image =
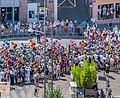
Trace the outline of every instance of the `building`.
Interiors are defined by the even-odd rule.
[[[43,22],[44,18],[45,9],[44,8],[44,0],[0,0],[1,1],[0,4],[1,7],[0,8],[1,20],[4,20],[8,22],[15,22],[20,20],[20,21],[24,23],[27,22]],[[53,0],[47,0],[47,9],[46,9],[48,16],[47,15],[48,20],[53,21],[54,19],[54,5]]]
[[[40,9],[43,9],[44,5],[43,1],[45,0],[1,0],[0,4],[1,6],[1,20],[4,20],[8,22],[19,21],[19,20],[24,23],[27,22],[31,22],[35,21],[33,22],[38,22],[39,20],[43,20],[43,18],[44,16],[42,11],[39,16],[38,12],[42,10]]]
[[[77,20],[79,22],[83,22],[81,21],[88,20],[89,19],[88,10],[86,7],[85,2],[85,0],[57,0],[58,2],[58,19],[60,20],[64,19],[65,21],[66,19],[74,21]]]
[[[81,21],[86,20],[90,17],[88,17],[88,13],[86,7],[82,5],[85,5],[85,1],[83,0],[74,0],[68,1],[70,0],[64,0],[64,2],[61,0],[46,0],[47,4],[47,8],[45,10],[44,7],[44,0],[0,0],[1,2],[0,1],[1,8],[1,12],[2,20],[5,20],[9,22],[15,22],[20,20],[20,21],[24,23],[29,22],[42,22],[44,21],[44,17],[45,11],[47,14],[47,20],[51,21],[52,23],[55,20],[59,19],[60,20],[64,19],[65,20],[67,19],[72,20],[76,20]],[[82,14],[80,13],[85,12]]]
[[[27,22],[39,22],[40,20],[40,22],[44,20],[44,11],[45,13],[44,6],[44,0],[28,0],[27,9]]]
[[[91,17],[96,19],[96,22],[99,23],[107,23],[108,21],[115,22],[120,22],[120,0],[86,0],[86,3],[89,7],[89,12]]]

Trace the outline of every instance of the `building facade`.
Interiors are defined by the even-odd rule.
[[[86,17],[80,14],[82,12],[84,11],[84,13],[86,12],[84,7],[83,10],[80,10],[82,6],[83,7],[84,2],[80,2],[85,0],[78,0],[77,1],[77,4],[72,1],[76,1],[76,0],[68,1],[69,0],[65,0],[63,3],[62,0],[46,0],[47,4],[47,6],[45,10],[44,7],[44,0],[0,0],[1,2],[0,1],[1,9],[1,16],[2,16],[1,20],[4,20],[8,22],[19,21],[24,22],[22,23],[31,22],[42,22],[44,21],[44,17],[45,11],[47,14],[47,20],[48,20],[52,22],[58,19],[70,19],[68,20],[74,19],[72,20],[78,19],[78,20],[83,18],[86,19]],[[75,6],[78,4],[79,4],[79,6]],[[79,13],[76,12],[79,11],[81,12]],[[66,9],[66,5],[67,3],[67,7]],[[63,7],[64,5],[65,7],[65,8]],[[64,17],[59,17],[62,16]],[[87,14],[86,16],[88,16]],[[59,6],[60,5],[62,6]]]
[[[44,20],[45,9],[44,8],[44,0],[0,0],[1,1],[0,4],[1,8],[0,6],[1,13],[0,11],[1,15],[1,21],[13,22],[13,21],[17,22],[15,21],[20,21],[24,23],[27,22],[43,22]],[[47,18],[48,20],[53,21],[54,19],[54,4],[53,0],[46,0],[47,2],[47,9],[46,7]]]
[[[107,23],[109,21],[116,22],[120,22],[120,0],[86,0],[88,3],[90,16],[93,18],[95,18],[97,23]],[[90,2],[91,1],[93,2]]]
[[[45,11],[44,6],[44,0],[28,0],[27,9],[27,21],[30,22],[43,22],[44,20],[44,15]]]

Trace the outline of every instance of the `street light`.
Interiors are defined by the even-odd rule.
[[[1,0],[0,1],[0,24],[1,22]]]
[[[14,14],[15,16],[14,10],[15,6],[14,8],[15,2],[16,1],[12,0],[12,2],[13,10],[12,15],[13,13],[12,20],[14,26]]]
[[[52,68],[51,81],[51,90],[53,93],[53,78],[54,74],[53,69],[53,59],[54,61],[53,54],[53,27],[51,27],[51,33],[52,31],[51,36],[51,51],[52,49],[51,58],[51,62],[52,60],[51,64]],[[44,96],[45,98],[46,90],[46,57],[45,53],[46,51],[46,41],[44,44]],[[37,31],[39,30],[28,29],[28,33],[29,32],[33,33],[31,32],[37,32],[42,33],[40,34],[47,34],[45,33],[47,32]],[[46,37],[46,35],[45,35],[45,39]]]
[[[45,37],[44,46],[44,98],[46,97],[46,30],[45,25],[46,27],[46,22],[47,16],[46,9],[47,5],[46,7],[47,3],[47,0],[44,0],[44,39]]]
[[[46,30],[45,30],[45,23],[44,23],[44,32],[41,31],[38,31],[38,30],[28,29],[28,32],[38,32],[42,34],[44,34],[45,41],[44,41],[44,98],[45,98],[46,95]],[[45,22],[46,18],[44,19],[44,22]],[[44,16],[45,17],[45,16]]]
[[[53,68],[53,62],[54,58],[53,51],[54,53],[53,48],[53,26],[52,24],[51,31],[51,47],[52,53],[51,53],[52,65],[51,63],[52,69],[51,82],[51,88],[53,94],[53,79],[54,75]]]
[[[44,34],[46,33],[41,31],[30,29],[28,29],[28,32],[34,33],[32,32],[38,32],[42,34]]]

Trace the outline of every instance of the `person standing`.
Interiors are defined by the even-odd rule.
[[[5,73],[3,69],[0,69],[0,80],[1,78],[0,82],[1,80],[3,83],[4,79],[4,75]]]
[[[12,69],[10,72],[10,84],[13,85],[14,85],[14,71]]]
[[[80,35],[81,35],[80,28],[81,28],[80,23],[78,23],[77,28],[77,34]]]
[[[36,33],[37,39],[37,43],[41,42],[40,41],[40,33],[38,32]]]
[[[65,23],[63,19],[60,24],[61,28],[61,33],[64,33],[64,29]]]
[[[35,81],[33,79],[34,71],[31,65],[30,70],[30,82],[33,83]]]
[[[20,20],[17,24],[17,35],[21,34],[20,33],[20,24],[21,26]]]
[[[108,25],[111,32],[113,31],[113,25],[111,21],[109,21]]]
[[[9,27],[11,35],[12,35],[13,31],[13,27],[14,27],[12,23],[11,23]]]
[[[26,70],[26,75],[27,83],[30,83],[30,69],[27,65]]]
[[[57,69],[56,74],[56,78],[59,79],[60,79],[60,64],[58,63],[56,67]]]
[[[22,79],[22,83],[26,82],[25,81],[25,69],[26,68],[22,67],[21,72]]]
[[[74,25],[72,21],[70,21],[69,28],[68,36],[69,35],[74,35]]]
[[[105,95],[103,89],[101,89],[100,94],[100,98],[105,98]]]
[[[18,70],[16,68],[14,72],[15,76],[15,82],[17,85],[18,81]]]

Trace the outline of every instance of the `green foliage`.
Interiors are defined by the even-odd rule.
[[[90,64],[88,60],[84,60],[83,67],[76,66],[74,65],[71,67],[71,71],[73,76],[73,80],[76,82],[78,87],[83,88],[81,87],[90,88],[92,87],[94,82],[95,82],[96,78],[96,64],[93,60]]]
[[[49,89],[46,90],[46,94],[44,98],[63,98],[62,92],[61,92],[60,88],[57,88],[53,90],[53,92]]]

